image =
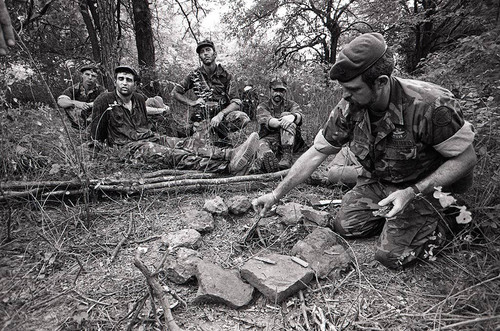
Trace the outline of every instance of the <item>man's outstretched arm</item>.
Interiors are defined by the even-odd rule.
[[[319,152],[313,145],[294,163],[287,175],[272,192],[253,200],[252,204],[255,210],[259,212],[262,217],[271,209],[270,208],[291,190],[298,185],[306,180],[313,172],[329,155]]]

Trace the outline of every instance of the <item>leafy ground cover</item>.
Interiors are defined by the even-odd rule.
[[[0,203],[2,238],[0,254],[0,317],[2,330],[161,330],[159,303],[151,300],[145,278],[132,263],[137,247],[149,248],[143,260],[154,271],[166,252],[160,249],[160,235],[184,228],[183,215],[186,210],[202,209],[205,200],[220,196],[225,199],[237,194],[254,198],[274,187],[276,181],[207,186],[200,190],[175,189],[163,192],[145,192],[133,195],[106,193],[84,199],[82,195],[49,195],[36,199],[31,195],[14,199],[3,199]],[[354,259],[351,268],[331,279],[310,282],[302,300],[297,294],[278,306],[258,294],[246,308],[236,310],[217,304],[191,304],[198,288],[195,281],[185,285],[176,285],[165,279],[160,280],[182,300],[173,310],[174,319],[184,330],[306,330],[308,324],[312,330],[493,330],[500,324],[500,253],[498,221],[500,205],[497,197],[499,169],[497,124],[500,112],[493,100],[471,93],[463,101],[478,130],[477,148],[480,159],[476,172],[476,184],[468,194],[461,197],[473,214],[474,222],[431,261],[423,261],[403,271],[390,271],[373,260],[376,238],[342,241]],[[2,184],[13,181],[47,181],[111,177],[122,178],[138,178],[157,169],[146,165],[125,163],[112,153],[94,156],[82,147],[83,140],[72,130],[70,143],[57,110],[41,105],[30,105],[2,112],[1,153]],[[262,232],[262,240],[255,239],[243,246],[237,244],[254,220],[255,214],[251,211],[242,216],[217,216],[215,230],[203,236],[200,256],[227,269],[237,269],[252,256],[266,252],[288,253],[293,244],[313,230],[303,225],[291,227],[277,226],[277,218],[272,218]],[[285,200],[309,205],[315,199],[341,198],[342,187],[326,187],[303,184],[291,192]],[[337,206],[323,207],[335,215]],[[118,250],[118,245],[128,233],[128,238]],[[322,176],[323,167],[315,176]]]

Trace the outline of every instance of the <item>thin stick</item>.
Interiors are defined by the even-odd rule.
[[[261,218],[260,214],[256,219],[254,223],[252,225],[246,232],[243,238],[242,243],[246,243],[253,235],[258,226],[259,223],[261,219]]]
[[[497,316],[480,317],[473,319],[455,323],[453,324],[447,325],[440,328],[441,330],[454,329],[459,329],[457,328],[465,325],[470,324],[487,321],[491,320],[500,319],[500,315],[495,315]]]
[[[115,248],[112,255],[109,260],[108,264],[111,264],[115,259],[120,249],[125,242],[130,236],[132,229],[133,223],[133,219],[131,214],[130,216],[127,233],[126,234],[121,240]]]
[[[435,308],[443,304],[449,299],[474,288],[485,284],[489,282],[493,281],[499,278],[500,278],[500,274],[496,276],[474,285],[462,290],[447,297],[435,305],[425,311],[425,314],[429,313],[431,311]]]
[[[306,330],[310,330],[311,328],[308,319],[307,312],[307,308],[306,306],[304,297],[303,292],[301,289],[299,292],[299,297],[301,304],[301,308],[302,314],[304,318],[304,322],[306,327]]]
[[[131,331],[133,327],[133,325],[144,305],[150,293],[146,293],[139,301],[137,301],[131,311],[125,317],[120,320],[116,327],[132,312],[134,312],[134,313],[128,325],[127,330],[127,331]]]

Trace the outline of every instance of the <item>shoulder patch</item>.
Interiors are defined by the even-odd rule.
[[[432,116],[432,120],[433,124],[437,126],[442,127],[446,126],[450,124],[452,120],[452,114],[453,110],[448,107],[444,106],[442,106],[435,109]]]

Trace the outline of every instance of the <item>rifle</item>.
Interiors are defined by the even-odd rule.
[[[205,105],[198,105],[194,112],[192,113],[191,117],[191,121],[195,122],[199,122],[205,119],[210,119],[222,109],[220,102],[210,101],[213,95],[213,92],[204,78],[200,71],[194,71],[191,78],[193,82],[193,90],[196,96],[205,100]]]

